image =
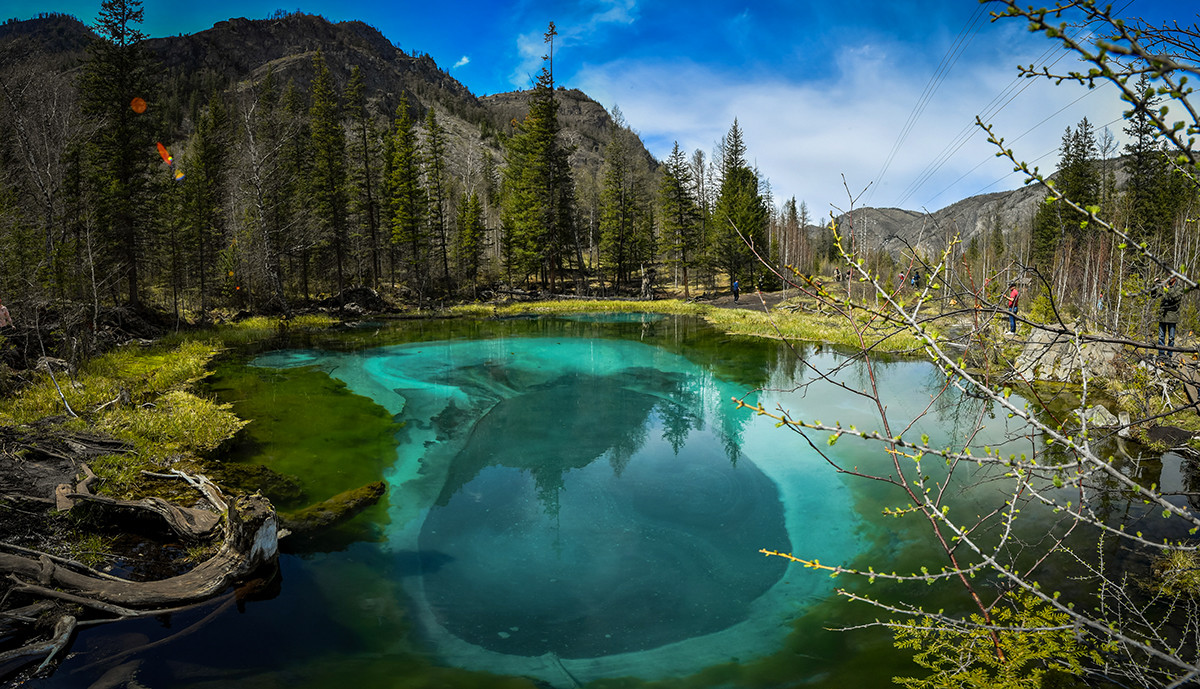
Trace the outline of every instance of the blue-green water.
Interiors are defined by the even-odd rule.
[[[900,499],[883,484],[846,478],[829,465],[887,473],[891,459],[874,443],[814,439],[826,457],[802,438],[731,402],[735,397],[800,417],[878,429],[878,411],[856,392],[871,384],[864,368],[834,352],[726,337],[688,319],[623,315],[393,326],[309,341],[226,367],[211,388],[255,420],[248,429],[242,457],[299,477],[310,501],[383,477],[389,487],[387,501],[332,537],[281,559],[282,579],[270,597],[206,616],[206,610],[176,616],[170,627],[188,630],[186,639],[135,655],[139,680],[147,686],[298,687],[639,686],[881,686],[908,669],[883,631],[829,632],[827,628],[869,620],[878,613],[838,601],[833,586],[847,582],[759,552],[764,547],[830,563],[874,563],[913,570],[935,556],[921,522],[881,516]],[[960,444],[981,424],[971,443],[1020,449],[1019,433],[976,401],[942,389],[943,379],[925,362],[880,364],[877,378],[893,429],[940,444]],[[81,669],[98,658],[172,635],[142,621],[79,637],[77,654],[47,686],[86,686],[109,666]],[[990,509],[1000,493],[965,492],[955,498],[955,509]],[[930,586],[929,603],[954,609],[960,592]],[[838,371],[833,381],[815,381],[813,371]]]

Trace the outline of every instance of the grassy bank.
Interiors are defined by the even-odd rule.
[[[103,491],[115,496],[131,497],[137,493],[141,470],[161,471],[174,466],[193,466],[200,457],[217,447],[247,422],[238,419],[228,407],[192,393],[193,385],[208,374],[208,364],[221,348],[216,341],[185,339],[179,343],[142,347],[137,345],[121,347],[88,361],[79,371],[25,372],[34,379],[10,398],[0,399],[0,424],[30,424],[54,417],[63,430],[105,433],[132,445],[132,453],[98,457],[91,466],[103,480]]]
[[[644,312],[695,316],[730,334],[833,344],[854,348],[875,345],[873,350],[894,353],[920,353],[923,345],[912,333],[893,324],[871,322],[870,315],[863,311],[855,312],[856,330],[846,317],[824,313],[778,310],[765,313],[759,310],[725,308],[676,300],[634,301],[625,300],[557,300],[500,305],[474,304],[455,307],[450,310],[455,316],[486,317],[544,314]]]

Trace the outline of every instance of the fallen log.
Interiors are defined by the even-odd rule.
[[[83,573],[55,565],[49,558],[34,559],[26,556],[0,553],[0,572],[14,576],[28,586],[53,587],[63,592],[86,599],[132,609],[176,607],[215,596],[239,579],[264,566],[273,566],[278,553],[278,535],[274,509],[266,499],[260,496],[241,496],[231,503],[227,512],[225,540],[216,555],[186,573],[162,580],[139,582],[101,577],[99,573]]]
[[[380,480],[355,489],[348,490],[324,501],[298,511],[278,514],[279,526],[290,534],[300,537],[305,537],[344,523],[374,504],[386,493],[386,484]]]

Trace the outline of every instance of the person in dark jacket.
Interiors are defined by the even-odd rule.
[[[1172,275],[1166,283],[1165,290],[1161,298],[1159,308],[1159,346],[1174,347],[1176,330],[1179,319],[1179,309],[1184,287],[1178,283],[1176,276]],[[1164,359],[1170,357],[1164,349],[1159,349],[1159,356]]]

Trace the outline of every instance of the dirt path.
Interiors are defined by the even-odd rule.
[[[760,293],[753,291],[741,293],[738,302],[734,301],[731,294],[723,294],[711,299],[697,299],[696,303],[722,308],[750,310],[763,311],[764,305],[769,309],[773,309],[786,299],[795,297],[798,290],[786,290],[788,291],[764,292]]]

